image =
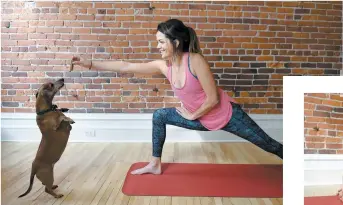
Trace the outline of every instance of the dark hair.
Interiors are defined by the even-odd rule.
[[[198,53],[202,53],[201,51],[199,42],[196,33],[193,28],[186,26],[185,26],[183,22],[177,19],[170,19],[166,21],[159,23],[157,27],[157,30],[164,34],[171,42],[173,46],[173,49],[174,53],[178,55],[182,52]],[[179,40],[179,45],[177,48],[175,40]]]

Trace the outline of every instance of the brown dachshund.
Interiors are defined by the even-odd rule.
[[[64,79],[60,79],[55,82],[46,83],[41,86],[36,94],[36,122],[42,134],[42,138],[35,158],[32,164],[29,189],[24,193],[18,197],[22,197],[26,195],[31,191],[35,174],[45,187],[45,192],[57,198],[64,196],[61,194],[57,194],[53,191],[59,186],[53,185],[54,179],[54,175],[53,173],[54,165],[60,158],[66,147],[72,127],[71,124],[75,123],[73,120],[61,113],[69,110],[65,108],[57,109],[57,106],[52,104],[53,99],[55,95],[64,85]]]

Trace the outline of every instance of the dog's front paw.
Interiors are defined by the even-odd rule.
[[[75,121],[68,117],[67,116],[65,120],[71,124],[74,124],[75,122]]]
[[[60,198],[64,196],[63,194],[58,194],[54,197],[56,198]]]

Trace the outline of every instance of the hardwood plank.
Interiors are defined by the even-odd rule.
[[[7,158],[8,156],[12,156],[19,151],[24,150],[22,149],[28,145],[30,143],[24,142],[3,142],[1,146],[1,159],[3,160]]]
[[[151,143],[69,143],[59,162],[55,166],[55,181],[59,186],[55,192],[65,194],[61,199],[55,199],[43,191],[45,189],[36,177],[31,193],[20,199],[16,198],[28,188],[32,161],[36,153],[39,143],[24,143],[2,142],[2,147],[6,147],[2,151],[6,156],[2,161],[2,198],[1,203],[8,205],[19,205],[23,204],[36,205],[40,204],[53,205],[79,205],[83,204],[94,205],[109,205],[115,204],[126,205],[128,204],[133,205],[137,204],[142,205],[201,205],[241,205],[262,205],[267,204],[278,205],[282,204],[282,199],[254,198],[199,197],[132,196],[126,196],[121,191],[126,174],[132,163],[143,161],[149,162],[151,158]],[[165,142],[164,149],[162,155],[162,162],[205,163],[263,163],[282,164],[282,160],[263,151],[250,143],[224,143],[208,142],[204,143],[182,142],[183,143]]]

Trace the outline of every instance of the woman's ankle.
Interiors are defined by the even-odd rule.
[[[161,163],[161,158],[159,157],[152,157],[152,159],[150,163],[155,166],[162,164]]]

